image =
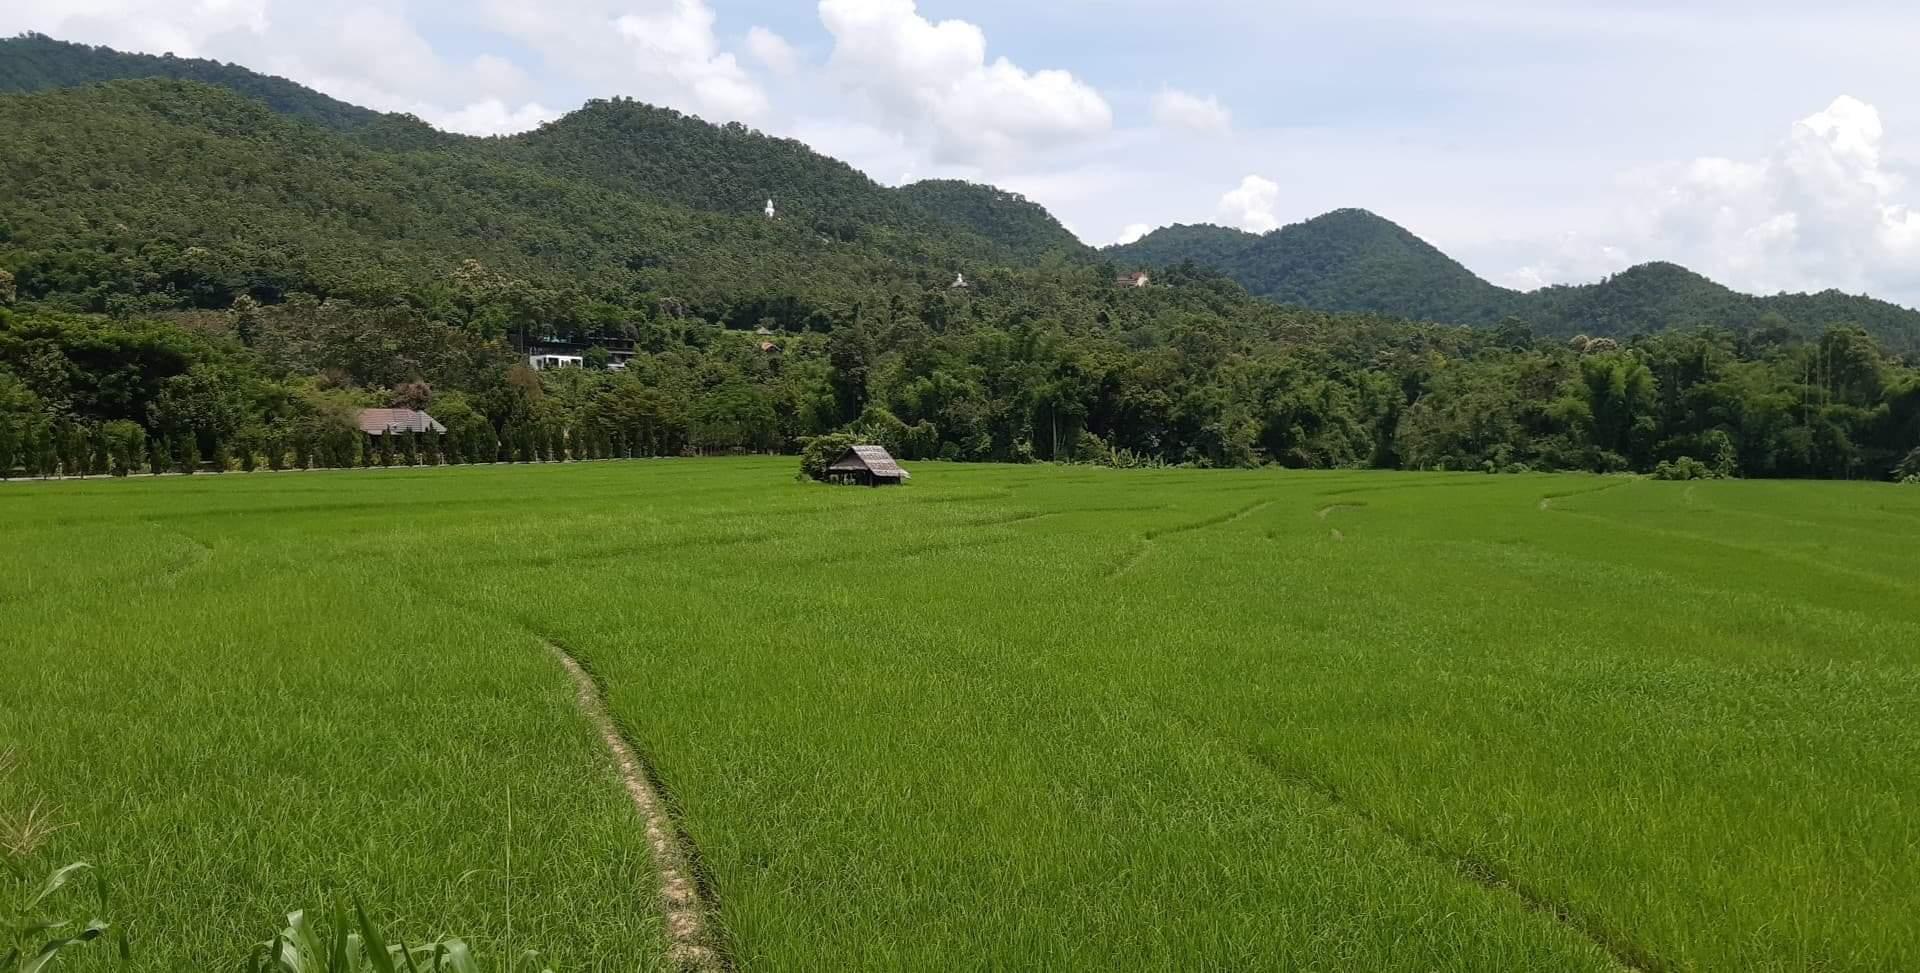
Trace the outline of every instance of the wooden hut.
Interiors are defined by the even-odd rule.
[[[911,477],[897,463],[884,448],[876,445],[858,445],[850,448],[828,467],[827,482],[875,487],[901,484]]]

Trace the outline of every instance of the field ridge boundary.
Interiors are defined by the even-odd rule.
[[[1530,912],[1546,917],[1600,949],[1623,973],[1664,973],[1669,967],[1641,946],[1614,933],[1593,918],[1523,882],[1498,865],[1474,856],[1452,852],[1432,839],[1398,825],[1381,814],[1351,801],[1333,784],[1309,772],[1288,767],[1276,754],[1260,746],[1235,745],[1252,763],[1283,784],[1309,792],[1354,821],[1393,840],[1426,859],[1453,869],[1465,880],[1492,894],[1510,895]],[[1201,730],[1218,739],[1226,739],[1205,729]]]
[[[564,668],[575,686],[577,706],[599,736],[613,759],[621,781],[633,805],[643,819],[654,868],[659,883],[658,896],[663,916],[671,964],[684,973],[722,973],[730,968],[712,930],[711,908],[697,881],[692,844],[674,822],[651,767],[642,760],[607,709],[599,682],[560,642],[540,636],[540,641]]]

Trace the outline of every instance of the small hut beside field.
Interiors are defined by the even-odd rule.
[[[903,484],[910,477],[884,448],[876,445],[856,445],[848,449],[836,460],[828,466],[826,480],[831,483],[860,485],[873,487]]]
[[[364,409],[358,413],[358,424],[363,433],[370,436],[398,435],[408,432],[423,434],[430,432],[446,434],[447,428],[425,412],[408,409]]]

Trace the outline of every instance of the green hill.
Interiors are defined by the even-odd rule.
[[[1018,194],[994,187],[954,180],[926,180],[901,187],[895,191],[918,210],[938,219],[970,230],[1029,262],[1049,254],[1084,256],[1093,252],[1043,207]]]
[[[950,278],[957,266],[978,274],[972,255],[994,249],[978,236],[909,220],[860,224],[850,240],[825,236],[805,220],[713,213],[659,199],[704,190],[639,186],[625,192],[592,161],[614,156],[581,154],[574,165],[542,166],[524,149],[494,141],[464,140],[431,152],[374,148],[342,133],[293,120],[232,92],[199,83],[150,79],[0,98],[0,266],[10,267],[24,299],[54,299],[79,309],[224,307],[242,293],[270,302],[294,291],[341,296],[430,289],[468,258],[545,286],[596,293],[626,305],[665,300],[721,320],[804,319],[816,305],[852,294],[923,286]],[[848,178],[794,195],[824,201],[858,183]],[[552,152],[570,128],[564,121],[531,143]],[[883,189],[874,206],[897,205]],[[713,138],[751,140],[725,131]]]
[[[1217,226],[1179,226],[1159,230],[1132,244],[1107,249],[1106,254],[1117,262],[1163,267],[1189,261],[1227,273],[1254,294],[1290,304],[1333,310],[1377,312],[1418,319],[1470,323],[1489,323],[1502,317],[1506,294],[1398,225],[1360,209],[1340,210],[1260,236]]]
[[[1118,265],[1163,268],[1190,261],[1201,266],[1225,272],[1236,266],[1239,257],[1261,239],[1259,235],[1237,229],[1208,224],[1177,224],[1156,230],[1133,243],[1109,247],[1102,252]]]
[[[1920,312],[1875,299],[1831,290],[1813,294],[1785,294],[1765,297],[1742,294],[1672,263],[1650,263],[1629,269],[1595,284],[1551,287],[1528,293],[1512,292],[1512,313],[1533,323],[1543,333],[1565,336],[1575,334],[1618,336],[1707,325],[1750,331],[1779,327],[1809,335],[1832,324],[1854,324],[1864,328],[1890,346],[1907,351],[1920,350]]]
[[[1218,226],[1178,226],[1161,229],[1132,244],[1108,248],[1102,253],[1117,263],[1166,268],[1186,261],[1227,274],[1254,294],[1283,303],[1334,311],[1363,311],[1421,320],[1487,326],[1517,316],[1543,335],[1626,336],[1710,324],[1747,331],[1780,325],[1806,335],[1835,323],[1857,323],[1895,347],[1920,350],[1920,313],[1875,299],[1837,293],[1759,297],[1741,294],[1676,265],[1660,262],[1637,267],[1594,284],[1522,292],[1494,286],[1404,228],[1364,210],[1346,208],[1260,236]]]
[[[768,136],[737,123],[716,126],[682,113],[625,99],[592,100],[576,112],[536,130],[493,143],[485,147],[503,157],[624,194],[709,212],[761,218],[766,201],[772,199],[782,221],[803,223],[841,241],[857,239],[870,227],[927,228],[931,222],[906,202],[850,165],[817,153],[799,141]]]
[[[1747,298],[1672,266],[1643,267],[1595,285],[1522,295],[1488,285],[1406,231],[1361,211],[1345,211],[1265,236],[1183,227],[1089,260],[1042,208],[989,188],[942,182],[890,190],[800,144],[624,101],[600,101],[537,131],[504,140],[446,136],[397,116],[312,117],[229,85],[151,76],[0,95],[0,475],[98,467],[105,436],[182,471],[234,455],[284,462],[290,436],[345,463],[373,456],[353,443],[352,408],[449,394],[480,458],[596,454],[595,432],[639,436],[646,452],[793,448],[821,433],[850,430],[922,458],[1255,465],[1651,471],[1684,458],[1757,475],[1887,476],[1909,457],[1920,422],[1920,382],[1858,331],[1834,328],[1813,344],[1707,329],[1612,346],[1517,342],[1510,332],[1408,323],[1401,315],[1484,324],[1523,313],[1543,332],[1604,334],[1716,324],[1764,332],[1854,319],[1912,347],[1911,312],[1845,294]],[[507,336],[575,342],[590,367],[632,355],[619,373],[594,367],[532,376],[518,368]],[[1113,286],[1126,257],[1174,264],[1145,289]],[[1234,276],[1295,305],[1253,299]],[[772,195],[780,218],[758,211]]]
[[[344,293],[375,280],[426,278],[466,254],[521,272],[619,288],[670,289],[683,299],[728,302],[791,275],[812,274],[831,292],[839,281],[894,282],[1093,253],[1042,207],[1010,192],[961,181],[927,181],[892,190],[799,142],[623,99],[599,100],[537,130],[501,140],[441,133],[415,117],[371,112],[285,80],[214,61],[124,53],[30,34],[0,41],[0,92],[41,94],[7,103],[12,166],[0,179],[10,194],[0,225],[28,294],[79,293],[89,308],[146,280],[192,304],[247,290],[270,298],[290,287]],[[1117,265],[1165,268],[1188,262],[1225,274],[1255,295],[1295,306],[1483,326],[1517,316],[1545,336],[1623,336],[1709,324],[1743,330],[1786,329],[1807,335],[1834,323],[1855,323],[1902,351],[1920,351],[1920,312],[1841,292],[1761,297],[1740,294],[1672,264],[1646,264],[1600,282],[1524,293],[1494,286],[1404,228],[1364,210],[1346,208],[1263,235],[1209,225],[1173,226],[1098,253]],[[169,265],[168,245],[223,266],[224,284]],[[196,152],[236,167],[227,173],[192,163]],[[113,135],[82,138],[76,120]],[[140,248],[114,241],[115,232],[141,237]],[[781,218],[770,222],[760,212],[771,197]],[[223,89],[223,99],[180,83]]]
[[[859,239],[869,227],[881,226],[947,239],[956,251],[1000,261],[1029,254],[997,248],[974,232],[966,219],[950,220],[879,184],[843,162],[819,154],[800,142],[768,136],[738,124],[714,125],[691,116],[625,99],[597,100],[540,129],[504,139],[478,139],[441,132],[413,116],[384,114],[342,102],[285,79],[210,60],[125,53],[30,34],[0,41],[0,93],[25,93],[84,86],[106,81],[158,78],[196,82],[222,88],[264,105],[278,115],[348,135],[364,145],[398,151],[445,147],[492,155],[520,165],[642,199],[721,214],[758,217],[770,197],[784,219],[843,242]]]
[[[0,40],[0,93],[22,93],[87,85],[105,81],[156,78],[198,82],[227,89],[266,105],[274,112],[340,132],[352,133],[371,144],[413,148],[458,138],[438,132],[414,116],[385,114],[341,101],[283,78],[258,73],[242,66],[207,60],[120,52],[110,48],[66,42],[31,33]]]

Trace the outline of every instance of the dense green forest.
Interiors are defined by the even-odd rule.
[[[1835,328],[1815,342],[1775,344],[1721,330],[1665,334],[1619,346],[1610,340],[1544,341],[1518,331],[1484,331],[1283,309],[1254,302],[1221,277],[1182,277],[1142,293],[1117,290],[1094,268],[1004,278],[1000,297],[937,291],[852,310],[825,331],[786,332],[769,342],[698,319],[636,319],[640,353],[625,371],[531,372],[478,322],[512,313],[518,282],[469,266],[448,284],[476,313],[451,318],[403,293],[370,305],[298,295],[281,305],[121,318],[37,309],[0,312],[0,468],[27,473],[345,465],[433,460],[477,462],[797,448],[806,438],[849,427],[912,458],[1148,465],[1367,467],[1508,471],[1531,469],[1642,470],[1677,475],[1877,477],[1920,475],[1920,373],[1889,358],[1859,329]],[[355,409],[383,405],[425,406],[451,429],[448,441],[373,448],[353,428]]]
[[[1479,279],[1471,271],[1397,225],[1361,210],[1340,210],[1262,236],[1217,226],[1181,226],[1155,231],[1134,244],[1110,249],[1107,255],[1117,262],[1164,268],[1187,260],[1228,274],[1253,293],[1282,303],[1336,310],[1367,311],[1424,320],[1487,325],[1503,317],[1505,292]]]
[[[1001,246],[1018,259],[1033,261],[1052,254],[1086,258],[1092,251],[1044,208],[1020,195],[994,187],[952,180],[925,180],[896,189],[922,211],[944,221],[963,227]]]
[[[270,86],[242,69],[155,58],[172,76],[68,86],[147,62],[29,37],[6,49],[85,55],[77,67],[43,56],[29,71],[7,57],[9,84],[32,93],[0,95],[0,474],[674,455],[684,451],[795,450],[809,437],[852,428],[913,458],[1230,466],[1637,470],[1683,475],[1882,477],[1920,473],[1920,379],[1840,305],[1769,303],[1771,317],[1745,318],[1738,302],[1671,319],[1668,333],[1617,339],[1634,315],[1660,312],[1679,269],[1648,268],[1615,278],[1604,302],[1549,290],[1561,316],[1538,328],[1506,313],[1479,329],[1289,307],[1256,298],[1227,274],[1173,259],[1146,290],[1114,287],[1119,264],[1085,250],[1039,206],[989,187],[929,182],[892,191],[800,144],[627,101],[596,102],[534,133],[491,141],[419,132],[413,119],[335,111],[322,96]],[[1425,244],[1362,213],[1325,217],[1317,243],[1288,251],[1331,275],[1364,263],[1387,297],[1444,289],[1457,275],[1416,272]],[[533,373],[511,349],[513,338],[566,338],[638,349],[627,369]],[[450,429],[432,442],[365,441],[351,421],[360,407],[424,405]],[[1599,325],[1575,340],[1558,333],[1576,317]]]
[[[129,53],[60,41],[36,33],[0,40],[0,93],[22,93],[115,80],[159,78],[198,82],[225,88],[268,106],[274,112],[351,135],[375,145],[422,146],[458,140],[411,116],[381,113],[343,102],[280,77],[262,75],[241,66],[208,60]]]
[[[349,136],[351,142],[381,150],[439,149],[504,168],[521,169],[650,202],[718,214],[758,217],[770,198],[785,219],[842,243],[857,239],[874,227],[941,239],[949,250],[996,261],[1031,260],[1055,251],[1083,256],[1090,251],[1039,207],[992,187],[934,182],[896,190],[884,187],[847,164],[819,154],[797,141],[768,136],[738,124],[711,125],[693,117],[626,99],[594,100],[561,120],[511,138],[479,139],[438,132],[413,116],[381,114],[344,103],[287,81],[212,61],[130,54],[29,35],[0,41],[0,92],[28,93],[110,80],[173,79],[223,88],[283,116]]]
[[[1187,261],[1228,274],[1258,297],[1320,309],[1380,313],[1420,320],[1488,326],[1516,316],[1548,336],[1624,336],[1713,325],[1751,332],[1785,327],[1807,337],[1834,323],[1859,324],[1894,350],[1920,352],[1920,313],[1878,300],[1830,291],[1818,294],[1757,297],[1741,294],[1668,262],[1644,264],[1594,284],[1551,287],[1527,293],[1497,287],[1400,226],[1366,211],[1340,210],[1263,235],[1210,225],[1164,227],[1132,244],[1107,248],[1102,255],[1125,266],[1168,267]]]

